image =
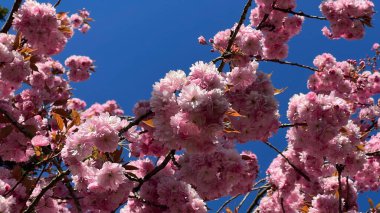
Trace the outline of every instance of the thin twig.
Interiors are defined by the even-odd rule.
[[[281,204],[282,213],[286,213],[285,210],[283,202],[284,200],[282,196],[280,200]]]
[[[363,140],[368,136],[370,132],[377,128],[378,121],[374,119],[373,118],[372,123],[362,134],[360,138],[362,140]]]
[[[327,18],[325,17],[316,16],[307,14],[301,11],[300,12],[296,12],[290,9],[286,9],[280,8],[273,6],[274,11],[275,10],[282,11],[282,12],[291,14],[305,17],[314,19],[323,20],[327,20]]]
[[[265,14],[263,18],[259,24],[256,28],[256,30],[260,30],[264,27],[266,26],[264,25],[265,21],[269,18],[269,14]]]
[[[348,176],[346,176],[346,201],[344,206],[344,210],[347,211],[348,211],[349,207],[349,183]]]
[[[338,191],[339,207],[339,213],[343,213],[342,206],[342,188],[341,177],[342,171],[343,171],[345,166],[341,164],[337,164],[336,167],[338,174]]]
[[[237,213],[246,200],[251,193],[253,191],[251,191],[247,193],[246,194],[236,208]]]
[[[220,213],[224,208],[226,206],[232,201],[241,195],[239,194],[237,195],[232,197],[225,202],[223,204],[216,212],[216,213]]]
[[[3,195],[4,197],[11,193],[16,189],[19,184],[23,182],[23,181],[28,175],[30,171],[25,171],[23,175],[17,183],[8,191]]]
[[[27,208],[27,209],[22,212],[24,213],[29,213],[33,212],[34,208],[38,203],[45,193],[50,189],[55,186],[58,182],[64,178],[64,176],[69,174],[69,170],[67,170],[59,174],[54,178],[52,179],[50,183],[43,188],[42,189],[39,194],[35,197],[31,203]]]
[[[254,200],[247,211],[247,213],[251,213],[255,207],[257,205],[258,205],[259,200],[263,197],[264,197],[266,193],[269,189],[270,188],[266,188],[262,190],[258,192],[258,193]]]
[[[119,132],[119,137],[121,137],[123,133],[127,132],[130,128],[136,125],[137,125],[143,120],[149,116],[153,114],[153,113],[150,109],[148,112],[135,119],[135,120],[129,123],[126,127],[122,128]]]
[[[266,144],[271,148],[277,152],[279,154],[288,162],[291,167],[292,165],[292,168],[304,178],[308,181],[311,181],[309,177],[302,171],[298,168],[285,156],[284,156],[282,152],[280,151],[274,146],[271,143],[267,142],[263,142]]]
[[[73,200],[76,208],[78,212],[78,213],[82,213],[82,209],[79,201],[71,184],[69,183],[71,182],[66,174],[64,177],[65,183],[64,183],[69,192],[69,193]],[[58,171],[62,173],[63,171],[63,170],[59,163],[55,159],[53,162],[56,167],[57,167]]]
[[[34,189],[37,185],[40,180],[42,176],[45,171],[46,168],[48,164],[45,164],[43,168],[37,178],[34,184],[33,184],[35,187],[33,187],[30,191],[29,197],[31,195]]]
[[[9,120],[11,124],[15,127],[28,138],[31,139],[34,137],[34,134],[29,132],[30,131],[27,131],[25,127],[19,123],[14,119],[12,117],[7,111],[1,108],[0,109],[0,113],[1,113]]]
[[[166,156],[162,163],[156,167],[154,169],[144,176],[144,177],[139,183],[136,187],[133,188],[133,192],[135,193],[139,191],[143,184],[149,180],[155,175],[163,169],[164,169],[171,159],[171,156],[175,154],[175,150],[171,150]]]
[[[244,22],[249,9],[252,3],[252,0],[248,0],[244,8],[237,26],[236,27],[231,33],[228,44],[226,49],[222,55],[223,58],[225,58],[225,55],[230,53],[232,47],[240,28]],[[225,64],[225,62],[223,59],[218,69],[219,72],[222,72]]]
[[[61,2],[61,0],[59,0],[54,4],[54,8],[57,8]]]
[[[7,20],[3,26],[0,32],[1,33],[7,33],[10,29],[12,25],[13,19],[14,19],[13,15],[19,8],[22,2],[22,0],[15,0],[12,8]]]
[[[128,198],[136,199],[141,202],[147,204],[151,206],[157,207],[163,209],[163,210],[168,209],[168,207],[164,205],[156,204],[146,200],[139,197],[133,196],[128,196]]]
[[[294,127],[303,126],[307,126],[307,123],[296,123],[292,124],[282,124],[278,127],[281,128]]]
[[[265,179],[267,178],[263,178],[261,179],[254,184],[253,187],[255,187],[259,184],[267,180]]]
[[[267,188],[271,188],[271,186],[267,184],[266,185],[258,187],[252,188],[251,192],[252,191],[259,190]]]
[[[273,62],[277,63],[282,64],[290,65],[300,67],[306,69],[308,69],[315,72],[319,72],[319,70],[310,66],[304,65],[294,62],[285,61],[277,59],[256,59],[256,61]]]

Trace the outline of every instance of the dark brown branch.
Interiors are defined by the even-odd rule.
[[[367,156],[379,156],[380,158],[380,151],[375,151],[377,152],[366,153]]]
[[[57,8],[61,2],[61,0],[59,0],[54,4],[54,8]]]
[[[24,165],[21,165],[22,167],[25,171],[23,175],[17,183],[3,196],[5,196],[13,192],[17,187],[29,174],[29,173],[35,169],[35,167],[39,167],[40,165],[44,165],[44,169],[46,164],[47,163],[55,157],[61,153],[59,153],[51,157],[46,159],[42,161],[38,162],[34,164],[35,163],[30,162]],[[4,162],[5,161],[1,162],[4,163]]]
[[[284,200],[282,196],[280,200],[281,204],[282,213],[286,213],[285,210],[283,200],[284,202]]]
[[[216,58],[211,61],[211,62],[215,64],[217,62],[221,60],[227,59],[233,55],[231,52],[227,52],[223,54],[223,55]]]
[[[316,68],[311,67],[306,65],[304,65],[294,62],[284,61],[276,59],[256,59],[256,61],[273,62],[277,63],[282,64],[290,65],[300,67],[306,69],[308,69],[315,72],[319,72],[320,71]]]
[[[69,171],[67,170],[59,174],[54,178],[52,179],[50,183],[43,188],[42,189],[39,194],[35,197],[31,203],[27,208],[27,209],[22,212],[24,213],[29,213],[33,212],[33,211],[35,207],[46,192],[53,187],[61,180],[65,177],[64,176],[69,174]]]
[[[0,113],[1,113],[9,120],[11,124],[15,127],[28,138],[31,139],[34,137],[34,134],[33,134],[28,131],[27,130],[24,126],[19,123],[14,119],[12,117],[7,111],[1,108],[0,109]]]
[[[344,210],[347,211],[348,211],[349,207],[349,180],[347,175],[346,178],[346,201],[344,206]]]
[[[135,119],[134,121],[130,122],[127,126],[120,130],[119,135],[119,137],[121,137],[123,133],[127,132],[130,128],[136,125],[137,125],[143,120],[149,116],[153,114],[153,113],[150,109],[148,112]]]
[[[297,123],[293,124],[282,124],[278,127],[281,128],[294,127],[303,126],[307,126],[307,123]]]
[[[162,163],[156,167],[154,169],[144,176],[144,177],[139,183],[136,187],[133,188],[133,192],[135,193],[139,191],[144,183],[151,179],[151,178],[163,169],[164,169],[171,159],[172,158],[171,156],[175,154],[175,150],[171,150],[166,156]]]
[[[337,164],[336,167],[338,174],[338,191],[339,207],[339,213],[343,213],[342,204],[342,188],[341,177],[342,171],[343,171],[345,166],[341,164]]]
[[[302,171],[298,168],[285,156],[284,156],[282,152],[280,151],[274,146],[271,143],[267,142],[263,142],[266,144],[271,148],[274,150],[284,158],[292,168],[304,178],[308,181],[311,181],[309,177]]]
[[[282,11],[282,12],[291,14],[305,17],[314,19],[323,20],[327,20],[327,18],[325,17],[316,16],[307,14],[301,11],[299,12],[292,11],[291,9],[286,9],[280,8],[273,6],[274,11],[275,10]]]
[[[172,156],[171,154],[171,160],[173,163],[177,168],[181,168],[181,166],[177,161],[175,158],[175,157],[174,153]]]
[[[82,211],[80,203],[71,184],[69,183],[71,182],[68,176],[66,174],[64,177],[64,183],[69,192],[70,195],[74,202],[76,208],[78,212],[78,213],[82,213]],[[57,168],[60,173],[64,172],[63,171],[63,170],[59,163],[55,160],[54,159],[54,164]]]
[[[11,193],[16,189],[19,184],[23,182],[23,181],[28,175],[30,171],[26,171],[20,179],[9,191],[4,194],[4,197]]]
[[[10,29],[12,25],[13,19],[14,19],[13,15],[19,8],[22,2],[22,0],[15,0],[12,8],[7,20],[3,26],[0,32],[1,33],[7,33]]]
[[[229,41],[226,49],[222,55],[222,56],[220,57],[225,58],[226,54],[230,54],[231,49],[238,33],[240,29],[246,18],[246,16],[250,7],[252,3],[252,0],[248,0],[244,8],[237,26],[236,27],[231,33]],[[222,72],[225,64],[225,62],[223,59],[220,65],[219,64],[218,71],[221,72]]]
[[[37,178],[33,185],[35,186],[33,187],[32,187],[28,195],[29,196],[31,195],[34,189],[38,184],[38,183],[40,180],[42,176],[45,171],[48,164],[45,164],[43,168]]]
[[[259,24],[256,28],[256,30],[261,30],[264,26],[265,28],[265,24],[264,24],[267,19],[269,18],[269,14],[265,14],[263,18]]]
[[[266,193],[270,188],[268,188],[270,187],[266,188],[258,192],[258,193],[254,200],[247,211],[247,213],[251,213],[253,210],[258,204],[258,203],[262,197],[264,197]]]

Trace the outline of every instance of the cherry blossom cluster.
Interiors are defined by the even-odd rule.
[[[74,18],[69,17],[66,12],[57,14],[55,8],[49,3],[39,3],[34,0],[27,0],[14,15],[13,25],[15,29],[24,36],[30,46],[36,53],[50,55],[56,54],[62,51],[66,44],[68,39],[72,38],[73,32],[73,28],[77,28],[81,27],[81,32],[87,32],[90,26],[84,21],[89,20],[89,13],[85,10],[80,11],[79,15],[73,15]],[[81,23],[77,23],[79,18],[81,18]],[[78,16],[78,18],[74,17]]]
[[[184,149],[189,152],[208,152],[214,150],[217,146],[220,138],[226,137],[230,140],[238,140],[243,143],[252,140],[265,140],[270,137],[272,133],[276,132],[279,126],[278,105],[274,98],[274,89],[268,75],[261,72],[256,72],[257,63],[253,62],[244,67],[236,67],[227,75],[219,73],[215,65],[211,63],[197,62],[190,69],[191,71],[187,77],[183,71],[171,71],[159,82],[154,85],[150,104],[146,102],[141,102],[135,110],[139,114],[147,110],[150,105],[153,115],[149,117],[150,125],[146,122],[142,129],[131,129],[126,136],[131,143],[130,148],[135,156],[140,156],[148,154],[160,154],[171,149]],[[137,132],[143,131],[144,135]],[[251,123],[257,124],[252,127]]]
[[[294,95],[290,100],[288,112],[288,118],[292,123],[301,125],[290,128],[287,133],[288,147],[286,151],[275,159],[267,170],[268,180],[272,187],[262,201],[259,207],[261,212],[275,212],[284,209],[290,212],[300,210],[312,212],[318,212],[339,211],[338,207],[339,199],[344,203],[344,211],[358,212],[357,191],[378,190],[380,185],[378,177],[379,163],[377,153],[379,149],[379,140],[378,135],[371,137],[369,141],[365,141],[368,134],[372,129],[377,127],[377,120],[379,116],[379,106],[374,103],[373,96],[379,93],[375,89],[377,71],[363,71],[364,66],[362,61],[358,64],[352,60],[338,62],[331,54],[324,54],[316,57],[313,64],[319,69],[309,78],[308,87],[313,91],[306,94]]]
[[[334,90],[335,95],[349,101],[353,110],[354,110],[363,105],[373,104],[374,100],[370,97],[380,92],[380,74],[377,72],[366,71],[358,72],[356,71],[365,65],[363,60],[358,63],[355,61],[347,61],[337,62],[335,58],[330,54],[326,53],[316,57],[313,64],[318,68],[319,72],[317,72],[308,79],[308,88],[313,91],[320,93],[327,94]]]
[[[86,80],[90,77],[90,71],[94,70],[93,62],[89,57],[85,56],[78,56],[75,55],[71,56],[65,60],[65,65],[70,68],[70,70],[67,74],[69,78],[70,81],[78,82]]]
[[[322,2],[320,6],[321,11],[325,17],[310,16],[302,12],[295,12],[296,4],[295,0],[278,1],[274,0],[265,1],[261,0],[255,0],[256,7],[251,10],[250,17],[251,25],[247,26],[241,25],[230,50],[228,49],[229,41],[236,29],[237,25],[230,29],[218,32],[210,41],[213,45],[213,49],[225,54],[227,50],[231,53],[224,55],[224,60],[231,61],[234,66],[244,66],[249,62],[252,57],[259,59],[285,59],[288,55],[288,42],[291,38],[300,33],[305,16],[311,18],[326,19],[330,22],[331,28],[331,32],[326,26],[322,30],[323,34],[328,37],[333,39],[342,38],[353,40],[354,39],[360,39],[364,36],[365,26],[372,26],[371,22],[374,11],[374,5],[372,1],[368,0],[337,0],[330,0]],[[208,44],[202,35],[198,40],[200,44],[204,45]]]
[[[200,197],[195,189],[190,184],[176,178],[175,173],[177,169],[173,164],[168,164],[161,172],[142,185],[140,192],[140,198],[129,198],[128,203],[121,210],[122,213],[135,212],[143,213],[156,212],[166,212],[170,213],[179,212],[207,212],[205,202]],[[155,168],[154,164],[148,159],[132,161],[130,165],[140,169],[135,172],[137,177],[142,178]]]
[[[56,54],[62,51],[68,39],[72,34],[70,26],[61,25],[68,21],[68,17],[64,15],[60,17],[61,20],[57,18],[57,15],[55,9],[51,4],[39,3],[33,0],[27,0],[21,7],[14,16],[15,16],[13,24],[14,28],[22,34],[34,50],[35,49],[40,54],[45,54],[49,55]],[[66,31],[61,31],[64,27]]]
[[[286,12],[280,10],[282,9],[287,10],[291,10],[295,9],[296,5],[295,0],[276,1],[274,0],[267,1],[259,0],[255,0],[256,6],[251,12],[250,18],[252,26],[255,26],[261,30],[263,34],[263,58],[270,59],[282,59],[287,57],[288,53],[288,46],[286,43],[293,37],[299,33],[302,27],[303,17],[297,16],[291,16]]]
[[[360,39],[364,36],[365,26],[371,26],[371,22],[374,11],[374,3],[369,0],[328,0],[321,3],[320,10],[330,23],[331,30],[326,27],[323,28],[322,31],[324,35],[332,39],[344,38],[352,40],[353,39]]]
[[[12,93],[14,91],[20,87],[22,83],[31,72],[30,65],[29,61],[25,60],[23,56],[18,52],[14,50],[13,45],[15,38],[16,37],[12,35],[0,34],[0,65],[1,63],[0,70],[0,97],[1,99],[9,97]]]
[[[366,159],[366,161],[363,166],[364,168],[355,175],[354,178],[358,191],[364,192],[365,191],[378,191],[380,188],[380,183],[378,175],[380,171],[380,157],[378,156],[371,156]],[[372,153],[379,152],[380,150],[380,135],[378,132],[378,134],[371,137],[369,141],[365,143],[365,149],[367,153]]]
[[[246,193],[250,191],[252,187],[252,181],[257,177],[258,169],[257,158],[252,152],[243,152],[240,156],[235,149],[226,147],[220,146],[214,152],[206,154],[186,154],[180,157],[178,163],[182,166],[177,173],[179,179],[191,184],[197,191],[203,200],[211,200],[228,195],[236,195]],[[194,172],[194,168],[197,168],[197,173]]]
[[[92,18],[90,18],[90,12],[85,9],[83,9],[79,11],[79,13],[72,14],[70,17],[70,20],[72,24],[73,28],[78,29],[83,33],[86,33],[91,28],[89,22],[92,21]]]
[[[53,5],[32,0],[26,0],[14,14],[12,24],[16,33],[0,33],[0,212],[114,212],[118,210],[123,213],[178,212],[208,212],[206,202],[226,196],[234,196],[251,192],[259,172],[258,159],[251,151],[238,151],[235,144],[258,140],[270,145],[269,138],[280,128],[278,104],[274,96],[282,91],[273,87],[270,76],[258,70],[257,60],[283,59],[287,57],[289,40],[300,32],[305,14],[293,12],[296,6],[295,0],[256,0],[256,6],[250,13],[250,25],[238,24],[231,28],[217,33],[211,41],[214,49],[222,53],[220,58],[209,63],[200,60],[192,65],[188,74],[181,70],[171,71],[154,84],[150,100],[137,102],[133,110],[134,116],[124,116],[124,112],[113,99],[103,104],[96,103],[88,107],[86,102],[73,96],[70,83],[88,80],[94,70],[94,61],[86,56],[71,55],[63,64],[51,57],[62,51],[76,28],[85,34],[90,28],[91,16],[85,8],[74,14],[58,13]],[[268,190],[257,208],[262,212],[348,212],[358,212],[358,192],[379,190],[380,156],[380,134],[371,135],[373,129],[377,129],[380,112],[380,104],[375,102],[375,97],[380,91],[380,76],[374,60],[350,60],[339,62],[329,53],[315,57],[314,64],[317,69],[308,82],[309,93],[294,95],[290,100],[287,115],[291,127],[287,132],[288,148],[275,158],[267,170],[267,183],[263,189]],[[331,30],[323,29],[324,34],[331,38],[359,39],[364,35],[364,25],[369,26],[375,9],[371,0],[327,0],[319,7],[331,25]],[[373,49],[379,56],[380,44],[373,44]],[[207,44],[205,37],[199,37],[199,43]],[[228,63],[230,70],[224,73],[224,63]],[[223,64],[217,66],[219,59]],[[365,71],[367,65],[372,67]]]
[[[0,211],[2,212],[6,212],[6,213],[14,211],[14,212],[18,212],[22,209],[22,205],[14,205],[17,203],[21,203],[25,202],[26,197],[27,193],[26,188],[23,186],[18,187],[11,195],[7,195],[11,189],[17,182],[17,181],[12,175],[10,170],[4,168],[0,168]]]

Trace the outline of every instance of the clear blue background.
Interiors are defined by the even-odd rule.
[[[96,71],[87,82],[72,84],[75,96],[86,101],[88,106],[95,102],[102,103],[110,99],[116,100],[124,110],[126,114],[132,114],[131,110],[137,101],[143,99],[149,99],[153,83],[161,78],[170,70],[182,69],[188,73],[188,68],[197,60],[210,61],[219,54],[210,52],[211,47],[198,45],[197,40],[198,36],[203,35],[207,38],[211,38],[217,32],[231,27],[239,18],[246,1],[240,0],[233,1],[223,0],[127,0],[75,0],[63,0],[57,10],[73,13],[84,7],[88,9],[95,20],[92,24],[92,28],[85,36],[78,32],[68,44],[64,52],[55,58],[62,62],[70,55],[86,55],[95,60]],[[326,52],[332,53],[339,60],[364,58],[373,54],[370,50],[373,43],[380,41],[380,29],[379,14],[375,14],[373,22],[374,28],[367,29],[365,39],[358,41],[337,40],[332,41],[321,35],[321,28],[329,23],[325,21],[306,19],[301,34],[291,40],[288,60],[312,66],[312,61],[316,55]],[[300,68],[270,63],[260,63],[260,69],[268,73],[273,73],[272,78],[274,85],[278,88],[289,87],[284,93],[277,96],[280,106],[281,121],[287,123],[286,112],[289,99],[294,93],[307,93],[306,83],[308,76],[313,72]],[[257,154],[260,162],[260,178],[265,177],[265,171],[276,154],[273,150],[259,142],[252,142],[238,148],[250,149]],[[301,10],[309,14],[320,15],[318,7],[321,1],[298,1],[297,11]],[[367,200],[369,196],[376,203],[380,202],[379,194],[367,193],[362,195],[359,201],[361,211],[367,210],[369,206]],[[287,144],[284,136],[286,130],[282,130],[270,141],[282,150]],[[212,212],[216,211],[226,198],[209,203]],[[254,199],[252,195],[241,210],[246,210],[248,204]],[[8,0],[1,5],[10,7],[13,1]],[[241,201],[237,199],[228,206],[234,207]]]

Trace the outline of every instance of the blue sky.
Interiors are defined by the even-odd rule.
[[[203,35],[207,38],[213,37],[216,32],[229,28],[238,20],[245,4],[243,0],[234,1],[222,0],[194,0],[190,1],[180,0],[130,0],[126,1],[118,0],[111,1],[97,0],[63,0],[57,11],[68,11],[72,13],[84,7],[88,9],[95,20],[92,24],[92,28],[85,36],[77,32],[73,39],[69,42],[64,52],[55,58],[62,62],[70,55],[86,55],[95,60],[96,71],[87,82],[72,84],[75,96],[84,100],[90,105],[95,102],[101,103],[113,98],[120,104],[127,114],[131,114],[131,110],[136,101],[143,99],[149,99],[153,83],[161,78],[170,70],[181,69],[188,73],[188,68],[195,62],[200,60],[209,61],[219,55],[210,51],[210,47],[198,45],[197,41],[198,35]],[[339,60],[363,58],[371,54],[370,49],[374,42],[380,42],[379,14],[375,14],[374,21],[374,28],[368,29],[364,40],[356,41],[338,40],[333,42],[321,35],[321,28],[329,23],[325,21],[306,19],[301,34],[291,40],[288,60],[312,66],[312,61],[316,55],[326,52],[330,52]],[[260,69],[268,73],[272,73],[273,84],[278,88],[289,87],[284,93],[277,96],[280,106],[281,121],[287,122],[286,112],[289,99],[293,94],[307,92],[306,81],[311,71],[295,67],[270,63],[260,63]],[[257,153],[261,167],[260,176],[264,178],[266,169],[276,154],[270,149],[259,142],[252,142],[242,147]],[[320,15],[318,6],[321,1],[298,1],[298,9],[310,14]],[[286,148],[285,129],[270,140],[273,144],[282,149]],[[368,208],[367,197],[370,196],[376,203],[380,201],[374,194],[364,194],[359,201],[361,211]],[[221,201],[210,202],[210,206],[214,211],[220,205]],[[13,1],[9,1],[0,4],[10,6]],[[230,206],[236,206],[239,200]]]

